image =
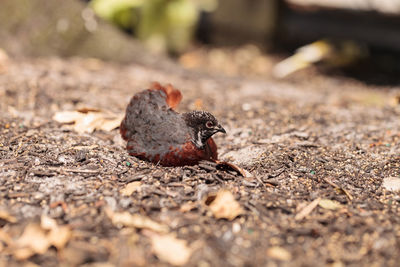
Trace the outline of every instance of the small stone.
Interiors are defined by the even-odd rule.
[[[78,162],[82,162],[86,160],[87,156],[87,151],[85,150],[80,150],[76,152],[75,157],[75,161]]]
[[[382,185],[386,190],[395,192],[400,191],[400,178],[396,177],[386,177],[388,178],[384,178]]]
[[[240,232],[241,228],[240,224],[236,222],[234,224],[233,222],[232,228],[232,232],[236,234],[236,233]]]
[[[153,173],[153,177],[158,179],[162,177],[164,174],[162,171],[156,171]]]
[[[119,204],[123,209],[127,208],[132,204],[132,200],[129,198],[122,198],[121,200],[120,198]]]
[[[65,164],[66,163],[66,159],[65,156],[61,155],[57,158],[58,162]]]

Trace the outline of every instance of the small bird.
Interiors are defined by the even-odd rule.
[[[129,154],[143,160],[145,160],[165,166],[175,166],[194,165],[203,160],[216,161],[218,157],[217,152],[217,147],[214,141],[211,137],[218,132],[226,133],[225,129],[219,124],[217,120],[211,113],[204,111],[193,111],[181,114],[174,110],[182,98],[181,92],[170,85],[162,86],[158,83],[153,83],[151,87],[133,96],[126,109],[126,114],[120,125],[120,132],[123,139],[127,141],[127,150]]]

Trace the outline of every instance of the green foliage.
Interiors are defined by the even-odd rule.
[[[119,26],[125,29],[131,29],[137,24],[138,18],[134,10],[139,8],[147,1],[139,0],[91,0],[91,6],[97,15],[104,19],[114,23]]]
[[[176,53],[182,52],[188,45],[192,38],[199,15],[202,10],[212,11],[216,6],[217,0],[200,1],[192,0],[92,0],[91,5],[95,12],[101,17],[133,32],[137,37],[148,45],[152,50],[164,52],[165,51]]]

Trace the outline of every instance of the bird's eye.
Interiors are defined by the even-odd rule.
[[[212,128],[213,127],[213,123],[211,121],[207,121],[206,124],[205,124],[207,128]]]

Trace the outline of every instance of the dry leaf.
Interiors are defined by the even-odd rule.
[[[138,214],[133,214],[133,215],[128,212],[113,212],[111,209],[107,208],[106,211],[107,216],[109,217],[114,225],[120,225],[142,229],[149,229],[155,231],[155,232],[164,233],[168,232],[168,227],[165,225],[160,224],[152,220],[147,217],[142,216]]]
[[[104,120],[100,128],[99,129],[106,131],[110,131],[119,127],[123,118],[123,115],[119,115],[121,116],[118,116],[114,119],[108,119]]]
[[[81,115],[81,113],[76,111],[64,111],[60,112],[56,112],[54,116],[53,115],[53,120],[54,120],[61,123],[72,123],[78,119]]]
[[[217,219],[222,218],[230,220],[232,220],[238,216],[239,215],[243,213],[243,211],[239,204],[235,199],[231,192],[230,192],[226,190],[221,190],[214,196],[209,196],[206,201],[206,203],[207,203],[211,202],[209,201],[210,197],[214,198],[209,205],[209,207],[213,214]]]
[[[281,247],[275,246],[276,247],[271,247],[267,249],[267,256],[274,259],[284,261],[290,261],[292,257],[291,253],[285,249]]]
[[[82,133],[86,132],[90,133],[97,129],[100,130],[111,131],[119,126],[123,118],[122,114],[118,115],[96,109],[88,108],[82,108],[76,111],[63,111],[55,113],[53,117],[54,120],[61,123],[74,123],[73,127],[78,133]]]
[[[36,254],[42,254],[46,252],[51,245],[55,246],[58,249],[62,249],[70,239],[72,234],[70,228],[67,226],[58,226],[55,220],[47,216],[42,216],[40,225],[37,223],[32,223],[28,224],[24,230],[23,234],[16,240],[15,244],[15,248],[13,254],[16,259],[23,260],[28,258]]]
[[[321,199],[319,198],[317,198],[302,209],[300,211],[295,217],[295,220],[301,220],[311,213],[318,205]]]
[[[128,196],[132,195],[132,193],[139,189],[142,184],[140,181],[136,181],[128,184],[122,189],[121,188],[120,193],[124,196]]]
[[[181,212],[187,212],[193,210],[195,207],[196,209],[197,204],[194,202],[191,201],[187,202],[181,205],[180,209],[178,210]]]
[[[165,235],[153,234],[149,234],[152,242],[152,247],[154,252],[160,260],[164,261],[176,266],[180,266],[185,265],[188,261],[192,253],[192,249],[187,246],[187,242],[184,240],[177,239],[174,235],[170,234]]]
[[[319,202],[319,206],[325,209],[334,210],[336,210],[342,208],[342,206],[339,202],[328,199],[321,199]]]
[[[18,248],[13,253],[16,259],[23,260],[28,258],[35,254],[41,254],[45,253],[51,244],[46,235],[45,231],[36,223],[32,223],[27,225],[23,233],[15,243]]]
[[[218,169],[227,170],[232,170],[236,172],[240,175],[246,178],[249,178],[254,176],[251,173],[244,169],[232,163],[228,163],[230,162],[216,160],[217,166]]]
[[[10,246],[11,245],[13,244],[13,240],[9,235],[8,233],[4,231],[0,228],[0,241],[1,241]]]
[[[72,235],[72,232],[69,226],[59,226],[55,220],[47,216],[43,215],[41,218],[41,225],[42,229],[49,230],[47,237],[50,243],[58,249],[63,249],[70,239]]]
[[[72,232],[69,226],[60,226],[56,228],[50,231],[50,232],[48,235],[48,239],[53,246],[60,250],[60,249],[64,248],[72,236]]]
[[[4,210],[0,210],[0,219],[8,222],[13,223],[17,222],[17,219],[8,212],[9,211]]]

